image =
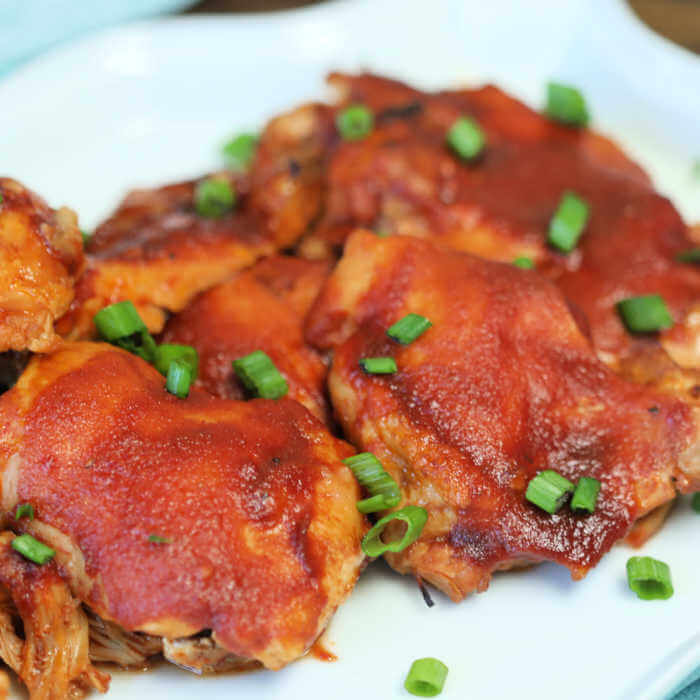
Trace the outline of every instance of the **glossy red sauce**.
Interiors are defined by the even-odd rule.
[[[329,436],[306,410],[291,400],[236,402],[217,400],[198,390],[182,401],[165,392],[161,375],[138,359],[118,351],[105,351],[49,384],[37,395],[25,419],[18,498],[33,503],[39,518],[69,535],[84,555],[88,574],[96,582],[87,601],[100,615],[131,629],[169,617],[185,622],[197,629],[212,628],[223,645],[242,656],[252,656],[273,640],[311,643],[327,596],[320,582],[331,543],[319,542],[306,532],[317,514],[314,488],[337,468],[350,449]],[[169,545],[148,542],[152,534],[171,539]],[[325,448],[335,461],[325,462],[317,450]]]

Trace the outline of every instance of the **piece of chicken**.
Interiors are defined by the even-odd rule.
[[[325,396],[326,365],[317,352],[306,344],[303,335],[304,317],[329,272],[330,265],[324,261],[312,261],[273,255],[232,279],[200,295],[186,309],[170,319],[166,325],[162,338],[162,342],[191,345],[199,352],[198,386],[221,398],[243,399],[246,391],[233,370],[232,361],[257,350],[262,350],[270,357],[287,381],[289,388],[288,397],[300,402],[321,420],[329,422],[329,412]]]
[[[54,333],[54,321],[66,311],[74,297],[74,281],[83,266],[82,238],[75,214],[68,208],[52,209],[38,196],[16,181],[0,177],[0,353],[10,350],[19,351],[47,352],[57,347],[61,339]]]
[[[163,376],[139,358],[106,344],[68,343],[51,356],[35,356],[15,386],[0,398],[1,511],[11,515],[18,503],[32,503],[36,517],[9,521],[13,529],[25,531],[56,549],[55,563],[74,596],[101,618],[127,630],[175,641],[211,629],[210,645],[243,659],[277,670],[308,650],[354,585],[364,560],[359,544],[366,525],[355,505],[360,492],[351,471],[340,461],[353,451],[334,437],[303,406],[289,399],[240,401],[217,399],[195,388],[184,401],[166,393]],[[178,649],[169,645],[171,657],[180,664]],[[212,653],[210,667],[218,666]]]
[[[133,302],[151,332],[161,331],[169,312],[179,312],[199,293],[221,282],[260,258],[288,245],[288,239],[270,232],[261,217],[248,206],[247,181],[241,176],[219,173],[211,177],[224,180],[238,193],[236,207],[217,219],[198,215],[195,205],[195,194],[198,181],[191,181],[150,190],[135,190],[127,196],[111,217],[97,227],[86,248],[88,255],[86,269],[79,283],[71,310],[61,322],[60,330],[71,339],[88,339],[94,335],[93,315],[108,304],[127,299]]]
[[[400,486],[404,505],[422,505],[430,516],[419,540],[401,553],[387,555],[388,562],[401,573],[413,572],[458,600],[471,591],[486,589],[492,572],[524,562],[551,560],[569,567],[574,578],[581,578],[617,540],[625,536],[637,519],[673,498],[677,489],[686,492],[700,489],[700,412],[681,401],[619,378],[598,360],[555,286],[534,272],[461,254],[409,236],[378,237],[369,232],[357,232],[346,242],[345,253],[309,315],[308,338],[322,348],[336,347],[328,384],[338,419],[357,447],[374,453]],[[553,469],[574,482],[582,475],[598,479],[602,485],[596,511],[588,516],[575,515],[566,508],[551,516],[524,499],[528,482],[543,469]],[[428,317],[434,326],[407,347],[388,339],[386,329],[410,311]],[[367,375],[359,365],[361,357],[394,356],[399,372],[387,375]]]

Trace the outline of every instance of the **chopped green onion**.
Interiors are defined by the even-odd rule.
[[[137,355],[149,363],[153,362],[156,349],[156,344],[131,301],[124,301],[107,306],[96,313],[93,320],[101,336],[107,341]]]
[[[397,483],[385,470],[382,464],[372,453],[365,452],[347,458],[342,461],[352,470],[359,483],[369,492],[372,497],[359,502],[357,506],[360,512],[367,513],[386,509],[398,505],[401,499],[400,491]]]
[[[198,354],[195,348],[186,345],[168,344],[161,344],[156,348],[154,360],[154,365],[158,371],[165,376],[167,376],[170,365],[174,360],[181,360],[187,363],[191,367],[193,380],[196,378],[198,370]]]
[[[482,151],[486,142],[484,133],[476,121],[467,117],[460,117],[451,126],[447,134],[447,141],[451,148],[463,159],[468,160],[477,157]]]
[[[561,83],[551,82],[547,84],[547,97],[546,114],[551,118],[562,123],[573,126],[586,126],[589,120],[589,115],[584,97],[576,88]]]
[[[529,482],[525,496],[526,500],[532,503],[548,513],[553,514],[559,510],[567,498],[570,493],[574,492],[574,484],[553,470],[544,470],[538,474]]]
[[[402,344],[409,344],[413,342],[432,326],[431,321],[425,317],[414,313],[409,313],[391,326],[387,331],[387,335],[394,340]]]
[[[401,552],[418,539],[424,527],[428,517],[428,513],[424,508],[416,506],[406,506],[380,519],[369,531],[362,540],[361,546],[366,556],[377,557],[388,551],[393,552]],[[406,523],[406,529],[402,537],[398,540],[394,540],[387,543],[382,540],[382,535],[386,527],[392,522],[398,520]]]
[[[161,544],[169,544],[171,539],[164,537],[155,534],[148,535],[148,541],[152,543]]]
[[[32,505],[28,503],[18,505],[16,511],[15,516],[15,520],[18,520],[24,517],[28,517],[30,521],[34,519],[34,509]]]
[[[29,534],[22,534],[12,540],[11,546],[25,558],[37,564],[44,564],[54,557],[55,551]]]
[[[343,139],[351,141],[362,139],[371,132],[374,124],[374,116],[370,109],[364,105],[360,104],[355,104],[348,107],[339,112],[336,118],[336,125],[339,132]]]
[[[371,358],[361,358],[358,363],[367,374],[389,374],[397,372],[397,366],[393,357],[373,357]]]
[[[180,359],[171,361],[168,369],[166,383],[166,390],[179,398],[183,399],[188,396],[193,377],[192,366],[186,361]]]
[[[570,506],[573,511],[578,512],[586,512],[590,514],[594,512],[601,485],[600,481],[589,477],[581,477],[578,482],[572,498]]]
[[[627,298],[617,303],[617,309],[627,329],[634,333],[652,332],[671,327],[673,323],[673,319],[663,298],[658,293]]]
[[[691,501],[691,507],[695,512],[700,513],[700,493],[695,493],[692,498]]]
[[[700,247],[696,247],[680,253],[676,256],[676,260],[683,263],[700,263]]]
[[[512,263],[513,265],[522,269],[532,269],[535,267],[535,263],[531,258],[523,256],[524,257],[519,257],[514,259]]]
[[[647,556],[648,557],[631,557],[627,562],[626,567],[629,587],[643,600],[668,599],[673,595],[673,588],[671,580],[670,570],[667,564]]]
[[[386,228],[378,227],[374,229],[374,232],[377,237],[383,238],[388,237],[392,235],[391,231]]]
[[[589,207],[587,203],[572,192],[565,192],[561,199],[549,225],[548,241],[552,246],[565,253],[571,252],[575,248],[588,220],[589,214]]]
[[[404,686],[407,691],[413,695],[421,697],[435,697],[441,693],[448,673],[448,667],[436,658],[422,658],[413,662],[405,681]]]
[[[268,355],[259,349],[233,362],[234,371],[247,389],[262,398],[275,399],[285,396],[288,391],[288,385],[286,380],[280,373]]]
[[[236,193],[230,183],[225,180],[214,178],[209,178],[199,182],[196,187],[195,194],[195,209],[200,216],[208,218],[219,218],[223,216],[233,209],[236,201]]]
[[[247,170],[255,154],[259,139],[257,134],[249,133],[243,133],[238,135],[225,144],[222,150],[224,156],[228,167],[233,170],[241,172]]]
[[[81,232],[83,244],[84,248],[90,240],[91,236],[91,234],[81,229]]]
[[[0,193],[0,204],[2,203],[4,198],[3,199],[3,195],[4,194]]]

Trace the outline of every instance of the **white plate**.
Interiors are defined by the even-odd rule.
[[[237,129],[255,127],[277,111],[324,93],[323,76],[330,69],[373,68],[430,87],[492,79],[535,105],[540,104],[545,80],[554,77],[581,85],[592,106],[597,126],[623,143],[652,173],[660,189],[671,195],[687,217],[700,219],[700,186],[690,178],[691,161],[700,156],[700,60],[648,32],[617,0],[462,1],[338,0],[318,7],[282,14],[229,18],[186,18],[137,24],[103,33],[41,58],[0,84],[0,171],[23,181],[56,204],[75,206],[87,228],[110,210],[127,188],[178,179],[217,167],[219,144]],[[437,656],[450,666],[444,698],[660,698],[700,662],[700,645],[697,640],[700,569],[697,546],[700,521],[685,501],[677,508],[665,530],[642,550],[671,563],[676,593],[668,602],[641,602],[627,590],[624,564],[631,551],[619,546],[581,583],[572,583],[566,570],[549,564],[526,572],[497,575],[486,595],[474,595],[457,606],[435,593],[436,607],[427,610],[414,583],[375,563],[363,576],[355,592],[334,618],[326,638],[340,660],[331,664],[305,659],[278,673],[266,672],[202,679],[166,666],[144,674],[115,674],[110,697],[116,700],[216,698],[296,699],[408,698],[401,684],[413,658]]]

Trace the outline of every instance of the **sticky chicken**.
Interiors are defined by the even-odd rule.
[[[638,519],[673,498],[677,489],[686,492],[700,489],[700,416],[686,403],[619,378],[598,360],[555,287],[536,273],[450,251],[411,237],[380,238],[369,232],[357,232],[347,242],[344,255],[309,316],[308,337],[322,348],[336,347],[328,384],[336,415],[356,447],[375,453],[400,486],[404,504],[420,505],[428,510],[428,521],[419,540],[403,552],[387,555],[388,562],[401,573],[413,572],[458,600],[473,590],[485,590],[493,571],[524,563],[551,560],[567,566],[580,579]],[[594,514],[582,517],[565,511],[550,516],[524,499],[528,481],[545,468],[554,470],[574,482],[587,475],[603,484]],[[409,312],[429,317],[434,326],[413,343],[404,347],[387,337],[386,329]],[[394,357],[399,371],[384,375],[368,375],[358,363],[363,357]]]
[[[334,438],[301,404],[288,399],[241,402],[218,399],[196,388],[185,401],[166,393],[162,375],[137,357],[105,344],[69,343],[52,355],[34,357],[16,385],[0,398],[0,463],[3,513],[12,514],[18,503],[32,503],[35,517],[10,521],[14,530],[26,532],[55,549],[54,565],[74,598],[105,624],[90,627],[102,655],[147,653],[148,642],[134,633],[161,639],[164,656],[192,669],[209,670],[256,663],[276,670],[305,653],[351,590],[364,560],[359,544],[366,525],[354,505],[359,495],[353,475],[340,461],[353,450]],[[0,577],[12,597],[18,595],[12,580]],[[16,605],[23,621],[33,612]],[[117,626],[123,634],[110,633],[109,625]]]

